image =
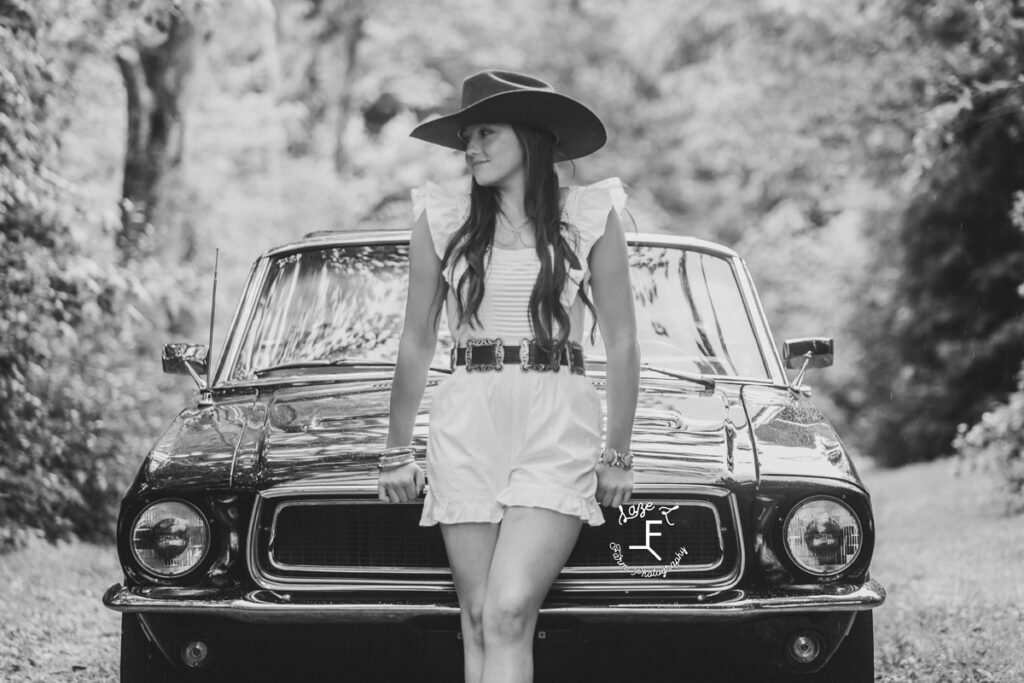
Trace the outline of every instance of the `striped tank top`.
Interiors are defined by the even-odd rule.
[[[447,265],[443,275],[449,286],[447,306],[450,334],[459,343],[470,337],[501,337],[506,344],[517,344],[520,338],[533,336],[529,319],[529,300],[540,266],[534,248],[508,249],[492,248],[489,259],[485,263],[485,293],[478,312],[479,324],[474,327],[453,321],[454,296],[453,289],[466,269],[464,258]],[[576,293],[589,287],[588,256],[592,247],[604,232],[610,211],[624,211],[626,194],[619,178],[610,178],[588,185],[563,188],[563,219],[574,229],[570,241],[579,262],[579,268],[569,268],[560,301],[570,315],[570,338],[577,342],[582,334],[583,310]],[[452,191],[430,182],[412,191],[414,217],[426,216],[434,251],[439,259],[443,259],[449,241],[468,216],[471,202],[468,193]]]
[[[521,338],[533,337],[529,314],[529,302],[540,267],[539,261],[534,248],[506,249],[494,247],[490,250],[485,272],[485,291],[479,310],[479,319],[482,327],[473,329],[470,334],[475,337],[500,338],[507,344],[517,344]]]

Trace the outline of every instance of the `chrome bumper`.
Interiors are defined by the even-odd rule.
[[[752,591],[730,590],[681,602],[668,600],[643,602],[624,600],[610,601],[606,604],[568,605],[559,604],[556,597],[540,610],[541,615],[578,618],[582,621],[627,624],[631,623],[740,621],[762,617],[794,614],[869,610],[880,606],[885,601],[885,590],[877,581],[870,580],[861,586],[833,585],[790,587],[768,591]],[[135,613],[221,617],[250,622],[273,623],[291,623],[398,622],[420,617],[458,615],[458,602],[356,601],[320,599],[294,602],[290,595],[263,590],[252,591],[240,597],[225,599],[197,597],[193,591],[162,588],[158,594],[146,589],[129,589],[115,583],[104,595],[103,602],[110,609],[124,613]]]

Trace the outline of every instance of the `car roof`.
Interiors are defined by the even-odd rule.
[[[301,240],[281,245],[271,249],[264,254],[266,258],[284,255],[291,253],[327,247],[339,247],[359,245],[407,244],[410,237],[410,230],[377,230],[375,231],[323,231],[311,233]],[[638,233],[626,232],[627,243],[631,245],[658,246],[690,249],[729,258],[738,258],[737,253],[729,248],[711,241],[686,236],[650,233]]]

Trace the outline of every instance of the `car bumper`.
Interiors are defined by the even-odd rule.
[[[127,588],[117,584],[108,589],[102,600],[109,609],[124,613],[197,615],[229,618],[241,621],[269,623],[394,623],[422,617],[456,615],[460,612],[457,602],[438,602],[420,603],[407,600],[356,601],[344,599],[333,600],[321,597],[301,600],[288,594],[259,590],[231,597],[205,596],[189,589],[158,588]],[[622,623],[648,623],[682,621],[735,621],[790,614],[861,611],[876,608],[884,602],[885,590],[877,581],[870,580],[861,586],[842,584],[790,587],[761,591],[732,590],[685,600],[640,601],[618,600],[587,604],[561,604],[555,598],[540,610],[541,615],[570,617],[589,622]]]

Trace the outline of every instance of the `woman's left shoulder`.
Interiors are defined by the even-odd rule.
[[[580,233],[584,254],[589,248],[604,232],[609,214],[613,209],[618,215],[625,209],[627,194],[622,181],[615,176],[588,185],[572,186],[565,188],[563,214],[566,221]]]

